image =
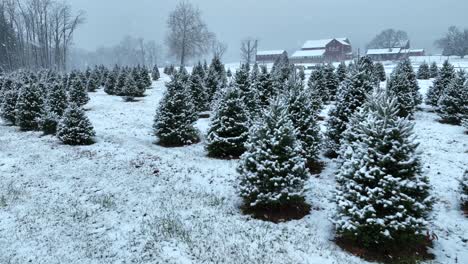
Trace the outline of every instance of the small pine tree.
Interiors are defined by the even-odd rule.
[[[43,99],[41,93],[37,84],[30,85],[23,85],[18,95],[16,106],[16,120],[15,124],[19,126],[21,130],[26,131],[31,130],[35,130],[39,128],[38,123],[38,118],[40,118],[43,106]]]
[[[226,73],[227,77],[230,78],[233,76],[233,75],[230,68],[229,67]]]
[[[258,103],[261,108],[266,108],[269,104],[270,100],[274,98],[276,96],[276,92],[273,88],[273,82],[271,77],[267,70],[266,66],[261,66],[260,71],[254,83],[252,83],[252,89],[256,94],[255,98],[257,98]]]
[[[133,74],[128,74],[126,78],[124,87],[122,88],[121,95],[122,96],[124,101],[127,102],[133,102],[135,97],[140,95],[140,90],[134,78]]]
[[[209,109],[209,100],[207,91],[203,81],[202,76],[200,76],[200,73],[194,72],[193,72],[189,79],[188,84],[188,88],[190,92],[191,97],[196,110],[198,112],[208,111]]]
[[[144,89],[145,90],[152,85],[152,81],[150,73],[147,67],[145,66],[141,67],[137,67],[136,71],[140,76],[142,83],[142,85]]]
[[[324,70],[323,66],[318,66],[316,70],[312,71],[307,84],[309,90],[313,91],[314,94],[320,97],[320,100],[323,102],[328,100],[329,94],[324,78]]]
[[[203,66],[200,61],[199,61],[197,65],[194,66],[192,71],[192,75],[196,75],[200,77],[199,78],[203,81],[205,79],[206,75],[205,70],[204,72]]]
[[[370,249],[384,251],[389,249],[410,247],[415,248],[414,244],[423,240],[427,226],[428,214],[431,209],[433,201],[429,194],[430,187],[427,177],[421,175],[422,169],[421,160],[417,151],[418,143],[414,142],[413,124],[406,119],[398,117],[399,108],[395,99],[389,99],[384,96],[379,96],[370,100],[368,107],[363,108],[364,113],[360,113],[362,120],[356,123],[356,127],[351,127],[355,140],[343,146],[343,160],[337,174],[338,189],[336,197],[338,212],[334,222],[338,236],[350,240],[354,243]]]
[[[326,151],[326,155],[330,157],[337,157],[341,143],[340,142],[343,133],[346,129],[349,121],[354,112],[364,103],[370,90],[372,90],[373,85],[370,79],[369,75],[367,75],[365,71],[352,72],[354,73],[350,73],[340,87],[340,91],[337,96],[337,102],[335,107],[330,110],[329,117],[327,124],[326,139],[325,143]]]
[[[382,82],[386,80],[386,74],[385,69],[383,63],[379,62],[376,62],[374,65],[374,76],[381,82]]]
[[[44,106],[43,110],[39,118],[38,119],[38,125],[41,131],[43,131],[45,135],[55,134],[57,130],[57,126],[60,119],[60,118],[56,113],[51,110],[51,106],[47,101]]]
[[[327,95],[324,99],[330,100],[334,100],[336,95],[339,84],[340,83],[336,74],[335,75],[335,70],[332,64],[328,64],[323,67],[323,83],[326,87]]]
[[[95,74],[97,73],[92,73],[88,79],[87,82],[86,87],[88,92],[94,92],[98,89],[99,85],[99,76]]]
[[[438,75],[439,74],[439,70],[436,62],[433,62],[430,67],[430,78],[436,78]]]
[[[23,84],[19,82],[14,82],[11,89],[8,89],[4,88],[2,94],[3,92],[3,97],[1,105],[1,116],[2,118],[7,124],[16,125],[16,106],[18,98],[19,91],[22,89]]]
[[[57,130],[57,136],[64,144],[71,145],[88,145],[94,143],[93,138],[95,136],[95,132],[93,127],[90,121],[87,117],[84,111],[75,102],[71,102],[60,121]]]
[[[44,108],[38,121],[40,129],[46,134],[55,134],[57,129],[58,124],[65,110],[68,106],[67,94],[64,88],[58,83],[54,83],[49,87],[46,99],[44,103]]]
[[[256,61],[252,67],[252,71],[250,73],[250,79],[249,81],[251,84],[255,82],[259,74],[260,70],[259,66]]]
[[[278,211],[285,208],[290,208],[305,203],[304,192],[304,185],[309,176],[306,169],[306,161],[302,156],[303,150],[300,143],[297,139],[296,133],[288,114],[287,109],[283,102],[278,100],[270,106],[270,110],[266,112],[262,121],[254,125],[251,131],[247,146],[247,151],[242,155],[238,169],[240,175],[239,180],[239,188],[240,195],[244,200],[245,206],[251,209],[259,209],[266,208],[274,211]]]
[[[462,121],[463,117],[468,117],[468,85],[466,73],[463,71],[459,71],[456,76],[451,82],[448,86],[443,92],[439,100],[438,105],[437,111],[441,118],[443,122],[452,123],[450,124],[460,125]]]
[[[419,93],[419,88],[417,80],[409,59],[404,59],[406,60],[401,61],[394,70],[387,84],[387,92],[396,98],[399,106],[399,110],[398,115],[401,117],[412,117],[416,109],[416,107],[421,101],[421,96]]]
[[[297,132],[297,138],[301,143],[303,150],[302,154],[306,161],[308,166],[311,167],[317,163],[320,147],[321,138],[320,129],[317,119],[318,112],[314,104],[314,100],[311,100],[310,95],[307,91],[303,89],[302,85],[296,85],[289,90],[289,94],[287,99],[289,116]]]
[[[461,198],[462,208],[464,208],[464,210],[468,211],[468,170],[465,170],[464,175],[460,182],[460,186]]]
[[[417,75],[417,78],[422,80],[426,80],[431,78],[431,74],[429,65],[425,62],[423,62],[419,67]]]
[[[79,78],[76,78],[72,83],[69,89],[71,89],[69,91],[68,98],[69,102],[73,102],[77,104],[77,105],[81,107],[88,103],[90,99],[82,82]]]
[[[197,130],[194,128],[193,124],[197,118],[197,113],[191,99],[185,82],[183,82],[182,77],[180,73],[175,73],[172,77],[171,81],[166,84],[167,89],[162,100],[160,102],[155,118],[153,127],[155,134],[159,139],[159,144],[165,146],[172,147],[193,144],[199,141]]]
[[[256,115],[258,107],[258,104],[255,91],[252,89],[253,87],[250,82],[249,72],[249,68],[247,64],[243,64],[240,68],[236,73],[234,77],[233,84],[239,91],[245,106],[247,109],[249,117],[252,117]]]
[[[115,95],[116,93],[116,89],[117,77],[119,73],[120,69],[119,70],[118,66],[115,66],[113,70],[110,72],[109,73],[105,82],[104,88],[104,92],[105,92],[110,95]]]
[[[305,67],[299,67],[299,69],[298,76],[302,85],[304,85],[305,79],[306,79],[305,70],[304,71]]]
[[[344,81],[346,77],[347,73],[347,68],[345,62],[341,62],[338,66],[336,71],[336,75],[340,83]]]
[[[288,58],[286,54],[282,54],[275,61],[271,70],[271,74],[275,81],[275,82],[280,83],[284,83],[291,76],[292,72],[292,68]]]
[[[245,151],[245,144],[247,140],[249,130],[248,115],[240,92],[238,88],[234,86],[227,89],[211,121],[210,128],[207,135],[207,147],[208,155],[212,157],[223,158],[239,158]]]
[[[128,79],[133,79],[133,81],[136,85],[136,89],[131,91],[133,91],[133,93],[129,96],[136,97],[143,97],[147,87],[151,85],[151,80],[148,72],[141,68],[134,68],[134,69],[127,73],[127,75],[125,78],[124,87],[128,80],[129,81],[132,82]],[[122,95],[126,96],[125,91],[125,87],[121,90]]]
[[[442,68],[441,68],[439,73],[434,81],[433,86],[430,87],[427,93],[426,103],[433,106],[437,106],[441,95],[442,95],[444,91],[455,77],[455,71],[453,65],[452,65],[446,60],[443,64]]]
[[[373,84],[374,86],[378,85],[380,81],[378,77],[375,74],[375,67],[372,59],[368,56],[366,56],[359,58],[359,59],[356,66],[359,71],[363,71],[369,78]]]
[[[160,77],[160,75],[159,70],[157,65],[156,64],[153,68],[152,73],[152,80],[154,81],[158,81]]]

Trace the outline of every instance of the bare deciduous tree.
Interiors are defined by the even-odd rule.
[[[443,50],[443,55],[448,56],[455,55],[459,56],[463,59],[468,53],[468,28],[463,31],[459,30],[456,26],[451,26],[448,31],[444,37],[436,41],[436,45]]]
[[[255,57],[257,52],[258,41],[257,39],[249,38],[245,38],[241,43],[241,57],[244,62],[250,64],[255,61]]]
[[[222,58],[222,57],[225,53],[226,52],[228,47],[226,43],[220,42],[216,40],[214,40],[211,47],[213,55],[213,57],[215,57]]]
[[[367,46],[367,48],[391,48],[400,47],[404,44],[409,40],[407,33],[405,31],[392,29],[386,29],[380,33],[376,36],[372,40]]]
[[[181,66],[185,65],[186,60],[198,56],[202,55],[207,53],[214,38],[214,34],[209,31],[206,25],[201,18],[201,13],[198,8],[185,1],[181,1],[177,6],[175,10],[170,13],[168,21],[167,20],[168,32],[166,38],[166,45],[167,43],[169,53],[179,59]]]

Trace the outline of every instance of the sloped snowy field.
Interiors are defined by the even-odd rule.
[[[63,145],[55,138],[35,132],[20,132],[14,127],[0,126],[0,263],[262,263],[367,263],[334,246],[332,225],[328,219],[335,211],[331,200],[333,193],[335,163],[326,159],[327,167],[319,178],[309,180],[307,197],[313,208],[311,214],[301,220],[278,224],[253,220],[241,214],[238,208],[241,202],[234,189],[236,178],[236,161],[215,160],[206,157],[203,143],[183,148],[165,148],[155,145],[151,127],[155,110],[164,90],[164,82],[169,80],[164,76],[139,102],[125,103],[118,97],[108,96],[102,91],[92,94],[87,113],[95,127],[98,142],[92,146],[72,147]],[[468,138],[460,127],[437,123],[437,114],[424,109],[416,114],[416,132],[420,141],[425,170],[434,188],[432,193],[439,199],[434,209],[431,229],[439,238],[435,243],[436,263],[468,263],[468,219],[464,218],[459,208],[458,180],[468,166]],[[202,133],[208,128],[208,119],[200,119],[197,124]],[[420,81],[422,91],[426,91],[431,81]],[[387,72],[395,65],[386,65]]]

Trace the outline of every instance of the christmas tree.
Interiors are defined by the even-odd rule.
[[[317,105],[314,105],[315,101],[311,97],[307,90],[303,89],[302,85],[294,85],[289,91],[287,98],[288,108],[288,113],[294,127],[297,131],[297,138],[301,143],[303,150],[302,156],[306,159],[308,167],[314,167],[317,163],[320,149],[321,137],[319,125],[317,121],[318,117]]]
[[[461,200],[462,204],[462,208],[467,212],[468,212],[468,170],[465,170],[464,175],[460,182]]]
[[[429,65],[425,62],[423,62],[419,67],[417,75],[417,78],[422,80],[426,80],[431,78],[431,73]]]
[[[159,70],[157,65],[156,64],[153,68],[152,73],[152,80],[154,81],[158,81],[160,77],[160,75]]]
[[[441,95],[445,92],[444,91],[449,85],[455,77],[455,71],[453,65],[450,64],[447,59],[443,64],[442,68],[441,68],[439,73],[434,81],[433,86],[430,87],[427,94],[426,103],[433,106],[437,106]]]
[[[91,74],[87,81],[86,87],[88,92],[94,92],[98,89],[99,85],[99,76],[95,73],[91,73]]]
[[[374,65],[374,76],[381,82],[382,82],[386,80],[386,74],[385,69],[383,63],[379,62],[376,62]]]
[[[128,74],[126,78],[124,86],[121,91],[121,97],[122,95],[124,101],[127,102],[132,102],[134,101],[134,97],[141,96],[141,91],[136,82],[133,74]]]
[[[439,74],[439,70],[436,62],[433,62],[430,67],[430,78],[436,78],[438,75]]]
[[[239,89],[235,86],[228,88],[219,104],[211,121],[210,128],[207,135],[207,147],[208,155],[212,157],[223,158],[237,158],[245,152],[245,144],[247,140],[249,130],[248,115]]]
[[[81,107],[88,103],[90,99],[84,86],[80,78],[76,78],[72,83],[69,89],[68,100],[69,102],[73,102],[77,104],[77,105]]]
[[[200,72],[193,72],[189,79],[188,84],[188,88],[190,92],[191,97],[196,110],[198,112],[208,111],[209,109],[209,101],[208,94],[204,85],[203,78],[202,80],[203,77]]]
[[[324,67],[322,66],[318,66],[311,74],[309,78],[308,83],[307,85],[309,90],[313,91],[314,94],[320,97],[320,100],[323,102],[327,101],[329,97],[329,92],[325,83],[324,76]]]
[[[104,87],[104,92],[105,92],[110,95],[115,95],[116,93],[116,87],[117,77],[119,74],[120,69],[116,66],[107,76]]]
[[[406,119],[398,117],[398,104],[396,100],[381,95],[370,99],[369,105],[361,110],[359,122],[355,122],[355,126],[349,128],[354,135],[355,140],[343,146],[342,164],[339,169],[337,175],[338,188],[336,198],[338,212],[334,221],[337,234],[341,239],[349,240],[354,244],[370,249],[384,252],[389,249],[416,248],[423,239],[427,228],[428,213],[430,212],[433,201],[429,194],[430,188],[427,177],[423,176],[421,160],[417,150],[418,145],[415,141],[413,131],[413,124]]]
[[[55,134],[56,132],[58,123],[63,115],[64,111],[68,106],[68,101],[67,94],[64,87],[58,83],[52,83],[49,87],[43,110],[40,117],[39,122],[40,129],[46,134]]]
[[[419,88],[417,80],[409,59],[404,59],[406,60],[401,61],[394,70],[387,84],[387,92],[396,98],[397,102],[399,106],[399,110],[398,115],[401,117],[412,117],[416,109],[416,106],[422,101],[422,97],[419,92]]]
[[[159,139],[159,144],[163,146],[173,147],[193,144],[199,141],[198,133],[193,124],[197,119],[197,113],[193,104],[186,84],[183,80],[181,73],[175,73],[172,77],[171,81],[166,84],[167,89],[156,113],[153,127],[155,134]]]
[[[365,102],[367,95],[372,89],[373,85],[370,79],[369,75],[367,75],[365,71],[354,72],[350,73],[340,87],[340,91],[337,96],[337,102],[335,107],[330,110],[329,117],[327,121],[326,142],[325,140],[326,150],[327,148],[326,155],[330,157],[336,157],[340,147],[340,141],[342,137],[342,133],[346,130],[348,122],[356,110]]]
[[[2,91],[3,97],[1,103],[1,111],[0,113],[3,120],[8,124],[15,125],[16,123],[16,106],[19,92],[22,88],[23,84],[19,82],[12,82],[10,87],[8,87],[4,84]]]
[[[344,81],[346,77],[347,73],[347,68],[345,63],[343,62],[341,62],[338,66],[336,72],[337,77],[340,83]]]
[[[468,117],[468,85],[466,73],[463,71],[459,71],[456,76],[451,82],[448,86],[443,92],[439,99],[438,104],[437,111],[441,118],[443,122],[449,123],[457,125],[461,125],[463,117]]]
[[[249,67],[247,64],[243,64],[236,72],[234,77],[233,84],[239,91],[244,104],[247,109],[249,117],[252,117],[256,115],[258,108],[258,102],[256,96],[256,92],[252,88],[250,81],[249,72]]]
[[[263,210],[280,213],[281,211],[299,207],[305,203],[304,194],[304,185],[309,176],[306,167],[306,161],[302,156],[303,150],[296,134],[293,124],[289,118],[288,112],[284,102],[277,100],[270,107],[269,111],[266,112],[262,121],[255,124],[251,130],[247,146],[247,151],[241,157],[240,164],[238,170],[240,176],[238,189],[248,211]]]
[[[29,84],[21,87],[18,97],[16,105],[16,120],[15,124],[19,126],[21,130],[25,131],[30,130],[34,130],[38,129],[38,119],[41,115],[43,104],[43,99],[41,93],[37,84]]]
[[[56,134],[59,140],[68,145],[88,145],[94,143],[93,138],[95,134],[93,127],[91,123],[85,114],[85,113],[75,102],[71,102],[67,109],[66,109],[62,118],[59,123]]]
[[[322,99],[330,100],[334,100],[336,95],[339,84],[340,83],[336,74],[335,75],[335,70],[332,64],[328,64],[323,67],[323,84],[324,84],[326,88],[324,89],[327,91],[327,95]]]
[[[264,108],[269,105],[270,100],[276,96],[276,92],[273,88],[273,82],[271,77],[267,70],[266,66],[262,66],[261,65],[260,70],[255,82],[251,84],[253,85],[252,89],[256,94],[257,103],[259,104],[260,108]]]

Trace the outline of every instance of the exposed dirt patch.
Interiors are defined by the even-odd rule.
[[[245,205],[241,207],[242,212],[251,216],[256,219],[277,223],[286,222],[292,220],[297,220],[301,219],[310,213],[311,209],[310,205],[304,202],[294,204],[279,206],[268,207],[264,206],[250,207]]]

